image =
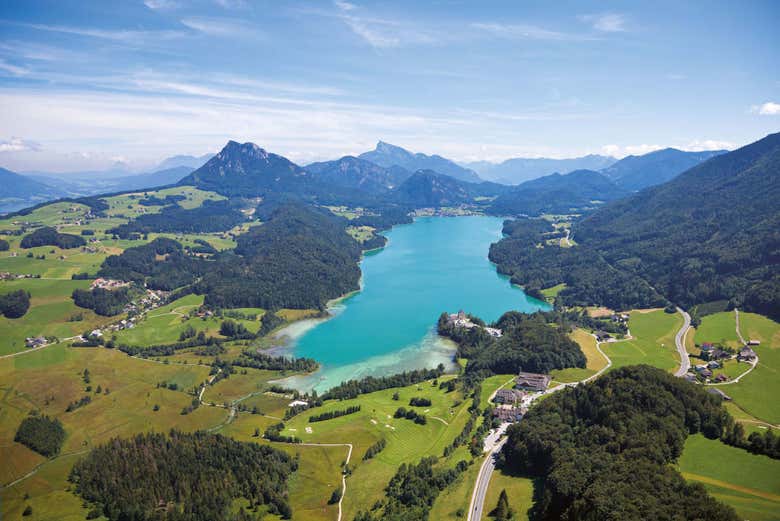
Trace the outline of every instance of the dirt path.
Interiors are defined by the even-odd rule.
[[[353,449],[353,445],[349,443],[338,444],[318,443],[301,443],[296,445],[307,446],[334,447],[340,447],[344,446],[348,447],[347,456],[345,462],[346,467],[349,463]],[[342,493],[338,505],[339,508],[337,521],[342,521],[342,514],[343,510],[342,505],[346,492],[346,473],[342,471]]]

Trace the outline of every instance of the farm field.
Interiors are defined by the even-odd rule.
[[[30,309],[23,317],[15,319],[0,317],[0,355],[25,351],[25,337],[44,335],[64,338],[75,336],[121,317],[109,318],[96,315],[93,311],[77,307],[70,297],[74,289],[88,288],[91,282],[87,280],[23,279],[0,282],[0,293],[22,289],[29,291],[31,295]]]
[[[738,383],[722,386],[722,390],[728,394],[741,409],[760,420],[776,425],[780,424],[780,402],[777,398],[780,394],[780,379],[778,375],[780,371],[780,324],[760,315],[745,313],[740,313],[740,322],[744,337],[747,332],[750,337],[760,341],[761,345],[754,347],[759,359],[758,365],[752,372],[741,379]]]
[[[586,368],[571,368],[560,370],[554,370],[550,372],[555,382],[566,383],[579,381],[589,377],[596,373],[607,365],[607,360],[597,349],[596,341],[595,337],[585,330],[578,328],[569,336],[579,344],[581,349],[587,360]]]
[[[682,325],[683,321],[681,316],[677,313],[671,314],[666,313],[662,310],[634,311],[630,312],[629,327],[633,339],[624,341],[603,343],[600,347],[612,361],[611,369],[634,364],[645,364],[671,371],[678,367],[679,359],[674,342],[675,334]]]
[[[725,346],[734,349],[741,347],[736,331],[736,325],[735,314],[732,310],[705,316],[701,319],[701,324],[696,330],[694,337],[695,344],[700,345],[704,342],[708,342]]]
[[[679,469],[687,480],[702,483],[715,498],[734,507],[739,515],[750,521],[768,521],[777,519],[780,512],[780,462],[763,455],[754,455],[744,450],[728,446],[717,440],[709,440],[700,434],[689,437],[686,441],[685,448],[678,462]]]

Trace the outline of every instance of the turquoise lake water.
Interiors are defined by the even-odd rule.
[[[436,336],[436,322],[442,311],[453,313],[462,309],[490,323],[509,310],[528,312],[550,308],[546,303],[529,297],[520,289],[511,285],[508,278],[499,274],[487,257],[490,244],[501,238],[502,218],[471,216],[466,217],[435,217],[419,218],[412,224],[397,226],[387,232],[388,244],[384,249],[367,254],[361,264],[363,276],[361,291],[333,305],[331,319],[303,321],[288,328],[281,334],[289,336],[292,355],[315,358],[323,366],[316,374],[286,379],[286,384],[299,389],[323,391],[347,379],[393,374],[404,370],[437,366],[440,362],[452,368],[454,348],[452,343]]]

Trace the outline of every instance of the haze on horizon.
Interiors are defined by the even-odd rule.
[[[302,163],[371,150],[379,139],[416,151],[440,154],[459,161],[500,160],[512,157],[570,157],[594,153],[624,156],[670,146],[688,150],[733,149],[777,130],[780,122],[779,4],[763,0],[743,5],[717,1],[706,9],[669,0],[642,6],[619,2],[574,2],[549,6],[547,2],[496,2],[488,6],[451,1],[425,5],[415,2],[254,2],[246,0],[136,0],[115,5],[104,2],[44,1],[2,3],[0,12],[0,166],[19,171],[84,171],[120,166],[134,171],[148,167],[171,155],[216,152],[229,139],[252,142]]]

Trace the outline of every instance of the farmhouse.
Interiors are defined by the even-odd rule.
[[[594,333],[597,339],[597,341],[602,342],[608,341],[612,338],[610,334],[608,332],[599,330]]]
[[[730,399],[732,398],[719,389],[712,387],[711,387],[707,389],[707,392],[711,394],[720,396],[723,400],[728,401],[732,400]]]
[[[501,389],[497,391],[493,401],[500,404],[513,404],[519,401],[523,398],[524,394],[522,391],[515,389]]]
[[[521,372],[517,375],[515,388],[518,389],[532,391],[542,391],[546,390],[552,378],[550,375]]]
[[[46,338],[42,336],[36,337],[29,337],[25,339],[25,343],[26,347],[32,348],[39,347],[46,344]]]
[[[751,361],[755,359],[757,355],[750,347],[746,346],[739,351],[738,360],[742,360]]]
[[[722,373],[720,373],[715,377],[715,381],[719,383],[725,382],[728,381],[729,377]]]
[[[750,339],[747,343],[748,346],[756,346],[760,345],[760,341],[759,340]]]

